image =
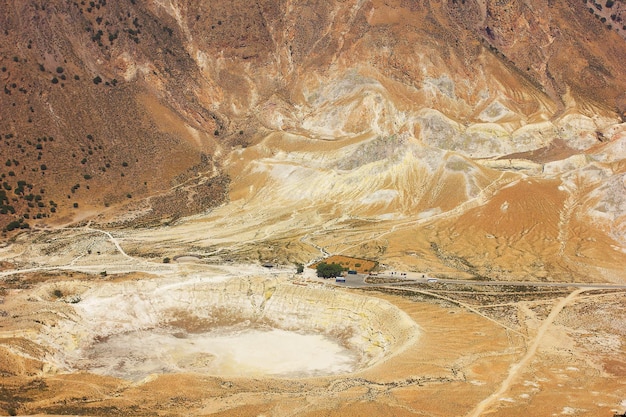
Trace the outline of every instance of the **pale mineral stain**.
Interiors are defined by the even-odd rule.
[[[172,373],[189,372],[228,376],[255,376],[300,377],[327,375],[351,372],[358,364],[357,354],[341,346],[339,342],[319,334],[304,334],[278,329],[247,329],[237,326],[199,334],[170,333],[164,329],[146,330],[115,335],[99,343],[95,343],[82,351],[83,359],[77,361],[76,366],[95,373],[129,379],[138,380],[155,373]]]

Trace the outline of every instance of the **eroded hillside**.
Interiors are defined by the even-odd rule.
[[[2,99],[3,223],[10,228],[95,220],[111,227],[171,225],[165,232],[153,229],[127,230],[138,255],[153,257],[168,252],[191,252],[209,260],[240,259],[282,262],[307,261],[330,251],[370,257],[402,268],[494,278],[581,279],[620,280],[625,257],[624,218],[625,68],[626,44],[618,31],[599,20],[584,1],[474,1],[388,2],[370,1],[301,3],[265,1],[250,6],[231,1],[200,3],[189,1],[111,2],[3,2],[0,20],[2,79],[6,88]],[[155,240],[164,249],[143,248],[145,241]],[[171,220],[200,214],[174,224]],[[624,6],[616,1],[616,14]]]

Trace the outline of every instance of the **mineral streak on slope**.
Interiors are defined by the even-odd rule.
[[[568,173],[573,167],[557,162],[567,156],[593,152],[600,135],[616,140],[624,130],[604,104],[541,74],[548,69],[519,68],[498,49],[515,50],[519,45],[499,38],[499,28],[459,24],[459,19],[486,19],[473,2],[443,5],[355,4],[344,17],[341,13],[348,5],[333,5],[319,9],[315,19],[330,19],[319,34],[320,42],[307,42],[308,28],[288,28],[287,20],[276,20],[275,10],[268,5],[260,9],[278,51],[284,41],[290,50],[290,72],[281,72],[287,89],[263,99],[257,73],[244,84],[259,97],[257,120],[273,133],[255,138],[254,145],[231,153],[227,168],[233,179],[230,196],[233,207],[176,227],[174,233],[184,235],[203,224],[217,226],[195,241],[201,244],[222,244],[250,260],[262,245],[264,255],[278,259],[298,259],[302,244],[284,248],[284,242],[312,242],[332,250],[346,250],[361,238],[394,239],[393,231],[409,227],[408,218],[420,221],[432,216],[429,226],[447,228],[458,216],[483,204],[502,186],[513,180],[529,177],[532,184],[543,184],[543,178]],[[570,199],[560,200],[559,180],[549,180],[537,190],[538,199],[525,201],[527,194],[509,196],[513,206],[505,221],[485,221],[505,239],[493,248],[487,231],[481,244],[471,232],[468,239],[478,245],[466,244],[462,223],[476,220],[468,213],[452,233],[416,231],[461,258],[497,257],[495,275],[513,276],[508,272],[526,264],[517,256],[528,248],[534,259],[545,254],[553,258],[547,270],[589,272],[584,265],[596,261],[565,258],[569,234],[570,224],[580,218]],[[540,27],[532,36],[549,39],[551,45],[569,42],[545,31],[542,13],[557,13],[544,5],[528,4],[510,10],[489,3],[484,6],[491,25],[508,25],[504,17],[517,12]],[[398,246],[399,252],[424,251],[423,236],[415,236]],[[561,145],[564,151],[551,153],[548,161],[531,162],[535,151]],[[525,237],[536,220],[547,225],[541,235]],[[485,208],[483,219],[507,209],[502,203]],[[529,262],[538,277],[549,276],[541,262]],[[457,39],[456,47],[449,43],[446,55],[440,53],[440,39]],[[363,233],[348,237],[341,229],[359,224]],[[606,216],[608,230],[619,230],[619,217]],[[622,262],[619,254],[607,258],[606,266]],[[322,43],[332,51],[332,57],[320,56]],[[317,69],[313,71],[299,71],[298,61]],[[219,218],[236,212],[243,221]],[[542,60],[552,60],[552,51],[542,51]],[[491,273],[482,267],[471,267],[472,273]],[[351,25],[340,33],[325,28]],[[534,205],[520,210],[513,201],[521,199],[520,204]],[[611,65],[610,74],[621,72],[619,66]],[[482,32],[478,38],[469,33],[479,27]],[[599,239],[603,247],[614,245],[609,240]],[[463,251],[447,243],[452,239]],[[401,266],[420,268],[415,262]],[[232,59],[219,65],[236,65]],[[431,251],[426,257],[442,257]],[[511,191],[529,192],[515,186]],[[226,54],[238,54],[235,47]],[[296,9],[289,3],[288,14]]]

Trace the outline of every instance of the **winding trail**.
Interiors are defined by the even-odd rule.
[[[94,232],[98,232],[106,235],[115,246],[116,248],[120,253],[120,254],[129,259],[136,261],[137,259],[129,255],[124,251],[119,242],[110,232],[103,230],[99,229],[95,229],[88,226],[88,227],[84,228],[84,230],[92,231]]]
[[[523,371],[535,355],[538,348],[545,334],[563,308],[573,301],[578,295],[587,290],[582,288],[574,291],[556,305],[553,308],[538,330],[535,339],[525,355],[519,362],[514,364],[510,367],[508,376],[502,383],[499,389],[479,403],[466,417],[478,417],[504,394],[511,386],[515,380]]]
[[[471,305],[463,302],[431,291],[419,290],[411,288],[402,288],[402,290],[422,294],[436,298],[442,299],[462,307],[483,318],[494,323],[510,332],[514,333],[518,335],[523,339],[527,339],[527,336],[499,321],[494,319],[483,313],[478,310]],[[383,286],[382,288],[393,289],[397,289],[397,287],[387,286],[388,287]]]
[[[77,270],[76,263],[79,259],[84,258],[83,253],[74,258],[67,265],[45,266],[38,266],[30,268],[19,269],[3,271],[0,272],[0,278],[8,277],[8,276],[25,273],[58,270]],[[113,244],[121,255],[128,259],[133,261],[138,264],[142,263],[147,264],[146,260],[136,258],[126,253],[119,243],[118,239],[113,236],[110,232],[104,230],[91,228],[88,224],[86,227],[60,227],[53,230],[61,230],[84,231],[100,233],[105,235]]]

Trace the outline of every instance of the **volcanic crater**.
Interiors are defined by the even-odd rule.
[[[72,311],[59,314],[60,320],[45,327],[38,337],[41,345],[50,354],[53,372],[86,371],[135,381],[139,381],[153,374],[194,372],[202,374],[247,377],[269,376],[294,378],[343,374],[358,371],[381,361],[418,336],[420,328],[405,313],[383,300],[321,287],[301,284],[285,278],[244,277],[225,279],[194,278],[180,282],[131,281],[90,285],[88,289],[81,283],[82,291],[65,297],[69,304],[56,302],[51,305],[71,305]],[[52,283],[39,288],[40,295],[54,293]],[[71,283],[65,283],[65,292],[72,292]]]

